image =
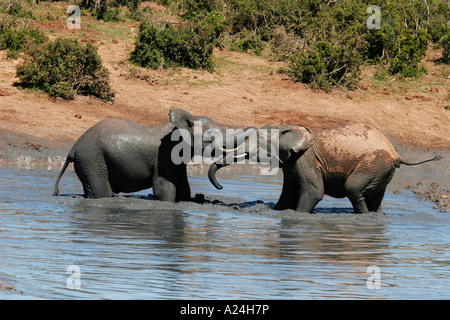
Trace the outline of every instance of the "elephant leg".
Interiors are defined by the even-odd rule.
[[[316,205],[323,199],[324,191],[324,186],[322,176],[317,175],[316,177],[308,177],[308,179],[302,179],[303,181],[300,187],[300,191],[296,206],[296,210],[300,212],[307,212],[311,213]]]
[[[364,197],[363,193],[367,186],[369,185],[370,181],[365,175],[360,175],[354,173],[354,174],[350,175],[344,185],[345,191],[347,196],[351,202],[355,213],[366,213],[370,212],[367,206],[365,197]]]
[[[277,210],[282,210],[291,209],[295,210],[296,208],[297,203],[299,195],[299,188],[297,184],[290,182],[288,182],[284,181],[283,184],[282,191],[279,199],[274,209]]]
[[[162,177],[154,177],[153,180],[153,192],[156,199],[163,201],[175,202],[176,198],[177,192],[175,184],[170,181],[169,181]]]
[[[370,211],[368,208],[364,198],[361,196],[355,195],[357,196],[349,195],[348,197],[351,202],[355,213],[369,213]]]
[[[371,197],[366,199],[366,204],[369,211],[374,212],[381,212],[381,203],[383,199],[385,193],[386,187],[385,188],[376,194]]]
[[[173,202],[180,201],[190,201],[190,188],[189,183],[187,177],[187,170],[185,166],[171,166],[165,167],[159,166],[155,166],[153,174],[153,191],[154,195],[158,200],[165,201]]]
[[[345,183],[345,188],[348,197],[352,203],[356,214],[358,213],[376,212],[380,210],[380,206],[387,186],[394,174],[395,168],[385,157],[377,156],[369,162],[362,160],[361,164],[347,179]]]
[[[187,177],[187,174],[182,174],[179,178],[177,183],[176,192],[176,201],[190,201],[191,199],[191,192],[189,184]]]
[[[82,161],[74,161],[74,167],[75,171],[83,186],[84,194],[86,198],[99,198],[112,197],[113,192],[108,179],[108,171],[105,163],[101,162],[93,164],[88,165]]]
[[[323,199],[324,191],[323,182],[321,181],[316,183],[305,183],[302,185],[300,195],[297,202],[296,211],[303,212],[307,212],[312,213],[316,205]]]
[[[378,191],[371,194],[368,191],[368,195],[366,195],[366,203],[369,210],[373,212],[381,212],[381,203],[383,199],[387,186],[391,180],[395,172],[395,168],[391,168],[383,174],[380,173],[375,180],[379,182]]]

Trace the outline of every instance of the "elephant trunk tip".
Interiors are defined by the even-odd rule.
[[[208,177],[210,181],[216,189],[220,189],[219,190],[223,189],[223,188],[218,182],[216,178],[216,173],[219,168],[217,164],[215,163],[213,163],[210,168],[208,172]]]

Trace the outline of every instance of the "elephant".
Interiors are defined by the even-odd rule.
[[[283,183],[281,195],[275,206],[276,210],[291,209],[302,212],[311,212],[325,194],[337,198],[348,197],[352,204],[355,213],[381,212],[381,203],[387,187],[393,176],[395,169],[402,165],[416,165],[427,162],[441,159],[440,156],[414,163],[403,160],[397,153],[387,138],[377,129],[365,124],[352,124],[326,130],[313,134],[308,129],[301,126],[283,124],[278,126],[268,125],[260,129],[271,130],[275,129],[279,130],[278,141],[278,153],[276,157],[283,172]],[[246,138],[245,143],[240,145],[241,156],[260,162],[259,152],[264,149],[270,156],[269,144],[270,138],[265,143],[260,141],[251,148]],[[208,173],[211,182],[218,190],[223,187],[217,182],[215,174],[217,170],[231,163],[216,161],[211,166]]]
[[[59,195],[58,184],[69,163],[73,162],[75,171],[83,186],[85,198],[99,198],[110,197],[120,192],[129,193],[153,187],[153,194],[157,200],[174,202],[191,200],[186,164],[192,159],[193,151],[196,141],[200,141],[201,152],[207,147],[214,148],[224,148],[215,142],[210,142],[203,138],[205,133],[215,130],[221,135],[225,134],[226,129],[208,117],[194,116],[182,109],[171,109],[169,113],[170,122],[163,123],[152,127],[147,127],[123,119],[107,119],[99,122],[85,132],[73,145],[59,174],[56,181],[53,196]],[[174,133],[179,129],[183,129],[187,134],[187,138],[179,134],[175,137]],[[238,132],[232,138],[239,142],[239,134],[244,134],[244,131]],[[195,129],[195,124],[200,124],[201,131]],[[176,151],[181,154],[182,162]]]

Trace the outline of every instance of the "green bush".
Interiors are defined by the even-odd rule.
[[[196,23],[192,23],[186,26],[181,26],[174,28],[171,24],[167,24],[164,28],[160,28],[148,22],[144,22],[140,26],[135,48],[131,55],[130,61],[141,66],[155,69],[161,67],[170,67],[179,66],[197,69],[205,69],[209,71],[213,71],[212,53],[217,40],[216,30],[208,24]]]
[[[285,26],[287,32],[293,32],[300,36],[303,36],[304,28],[308,16],[313,15],[315,11],[308,8],[311,6],[317,6],[325,0],[309,0],[305,1],[295,0],[260,0],[256,1],[248,0],[229,0],[227,2],[229,7],[228,22],[231,26],[233,34],[239,33],[244,29],[257,32],[263,41],[269,41],[274,29],[280,26]]]
[[[216,11],[219,7],[219,0],[191,0],[189,1],[184,1],[181,3],[181,7],[183,14],[183,18],[187,20],[196,20],[201,19],[207,16],[209,12]]]
[[[28,58],[22,64],[17,67],[17,74],[23,87],[37,88],[46,92],[53,97],[61,97],[65,99],[73,99],[76,94],[91,95],[98,97],[105,100],[112,100],[114,94],[109,82],[109,71],[102,64],[101,59],[93,45],[89,43],[85,46],[81,44],[76,40],[65,38],[59,38],[52,42],[45,44],[42,48],[37,50]]]
[[[227,20],[233,36],[238,35],[244,30],[253,31],[264,42],[269,42],[272,51],[278,59],[290,57],[288,69],[297,81],[311,83],[316,87],[353,84],[358,77],[359,64],[367,63],[385,65],[391,74],[401,74],[408,77],[420,75],[423,71],[420,62],[425,54],[428,41],[444,43],[447,38],[443,38],[448,29],[448,20],[450,16],[450,8],[443,0],[386,0],[378,4],[381,9],[381,29],[369,29],[365,23],[371,14],[366,12],[369,5],[376,4],[369,0],[342,0],[338,1],[320,0],[225,0],[227,7]],[[351,34],[356,39],[336,40],[346,34]],[[303,52],[295,43],[305,43],[309,46]],[[348,45],[352,41],[358,44],[355,51]],[[245,43],[237,43],[241,46]]]
[[[39,30],[25,27],[21,28],[8,27],[0,26],[0,49],[8,50],[7,56],[11,58],[17,58],[20,52],[31,50],[34,50],[38,46],[47,41],[49,39]]]
[[[132,11],[137,11],[138,8],[142,1],[143,0],[102,0],[100,4],[100,5],[104,4],[111,8],[111,7],[126,6]],[[81,0],[80,6],[87,9],[90,9],[95,7],[95,1],[93,0]]]
[[[433,43],[438,43],[444,35],[445,36],[449,29],[449,25],[448,22],[450,18],[450,4],[445,1],[431,1],[430,6],[430,13],[429,22],[427,26],[427,31],[429,34]]]
[[[11,1],[5,3],[5,4],[7,8],[6,14],[7,13],[13,16],[24,18],[32,19],[36,19],[36,18],[33,14],[32,10],[29,9],[31,8],[26,8],[27,4],[29,7],[30,5],[29,1],[21,0],[17,0],[13,2]]]
[[[307,28],[302,46],[297,47],[295,52],[289,58],[288,73],[297,81],[309,84],[314,88],[329,91],[334,85],[351,89],[355,88],[360,74],[360,67],[364,61],[362,57],[363,39],[360,34],[366,29],[365,22],[365,10],[363,5],[356,1],[344,1],[332,7],[323,5],[315,7],[314,15],[307,15]]]
[[[425,55],[428,44],[429,35],[427,33],[423,28],[416,31],[407,28],[399,37],[394,46],[394,50],[395,56],[391,59],[389,71],[393,74],[399,73],[407,77],[415,77],[423,73],[419,66],[420,61]]]
[[[446,63],[450,63],[450,31],[448,31],[446,35],[442,37],[441,42],[441,46],[443,47],[442,60],[442,61]]]
[[[357,81],[360,74],[360,67],[362,60],[358,51],[356,50],[357,42],[355,38],[351,36],[345,36],[334,44],[327,41],[318,41],[313,43],[304,50],[299,50],[290,57],[290,62],[288,72],[295,80],[304,83],[311,84],[313,88],[322,89],[329,91],[331,87],[337,85],[353,89]]]
[[[119,16],[121,12],[120,6],[126,6],[130,10],[132,14],[136,14],[140,5],[142,1],[140,0],[102,0],[96,8],[95,1],[91,0],[83,0],[81,4],[82,8],[90,9],[93,15],[98,20],[102,20],[106,22],[113,21],[118,21],[122,19]]]
[[[237,39],[231,45],[231,50],[238,51],[247,52],[250,50],[258,56],[260,56],[266,44],[261,40],[261,36],[254,31],[250,31],[245,29],[235,36]]]
[[[119,21],[119,18],[120,10],[116,4],[112,5],[107,3],[106,1],[102,1],[99,6],[95,12],[95,16],[98,20],[102,20],[106,22],[113,21]]]

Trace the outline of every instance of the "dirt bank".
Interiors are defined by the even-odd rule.
[[[450,186],[444,186],[434,183],[428,184],[418,183],[412,186],[408,186],[417,197],[422,200],[431,201],[435,203],[435,208],[440,210],[442,212],[450,212]]]

